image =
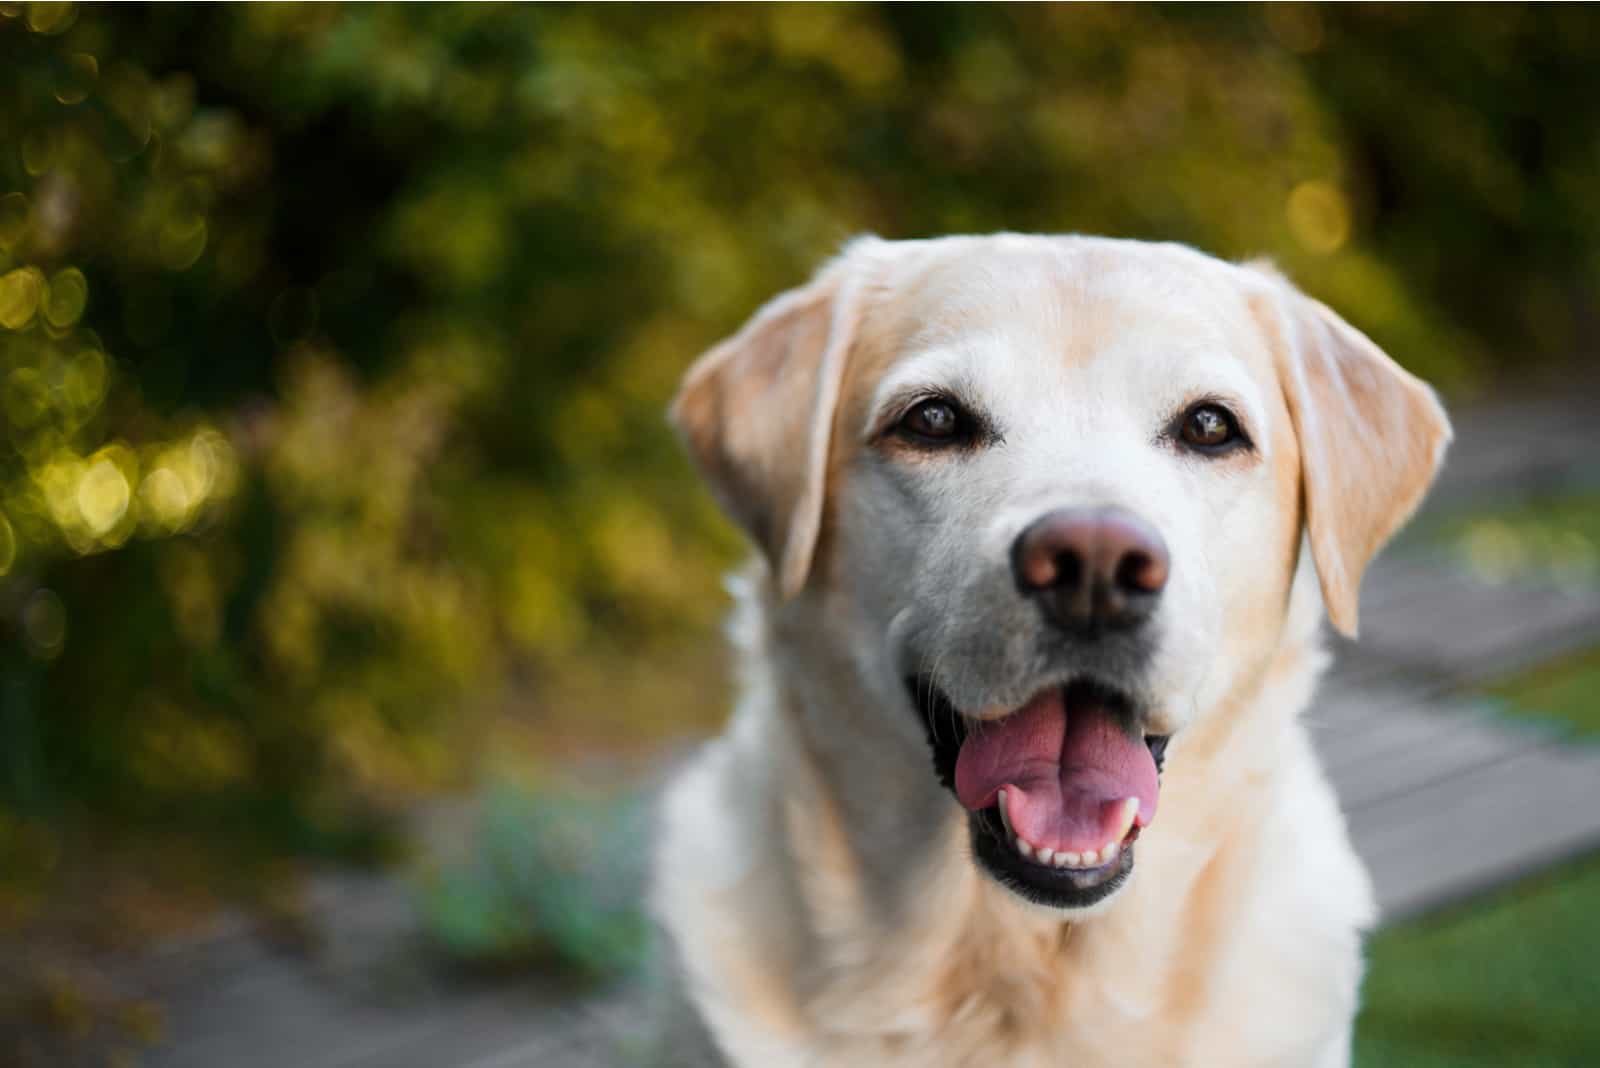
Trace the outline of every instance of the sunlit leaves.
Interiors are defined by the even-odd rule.
[[[76,324],[83,314],[88,300],[88,285],[82,271],[74,267],[68,267],[57,272],[50,280],[41,308],[46,323],[56,331],[64,331]]]
[[[0,327],[15,331],[23,330],[31,323],[46,290],[45,278],[37,268],[28,267],[15,269],[0,276]]]

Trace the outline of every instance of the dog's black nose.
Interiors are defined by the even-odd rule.
[[[1012,548],[1012,567],[1020,591],[1037,599],[1048,618],[1062,628],[1091,635],[1104,630],[1128,628],[1150,617],[1169,576],[1169,554],[1160,534],[1135,515],[1118,508],[1056,510],[1037,519],[1018,536]]]

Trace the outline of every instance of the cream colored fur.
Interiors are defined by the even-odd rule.
[[[669,787],[655,862],[653,905],[670,944],[699,1046],[674,1049],[680,1062],[783,1068],[804,1065],[1346,1065],[1358,997],[1361,933],[1375,919],[1370,887],[1300,718],[1325,659],[1319,637],[1326,604],[1343,630],[1353,630],[1360,571],[1426,491],[1450,433],[1433,395],[1344,323],[1268,271],[1228,265],[1174,245],[1005,235],[920,242],[857,241],[805,288],[778,300],[692,371],[674,411],[691,451],[728,509],[763,551],[735,584],[742,695],[730,725]],[[1002,580],[1009,540],[1042,509],[1083,502],[1117,503],[1157,524],[1173,553],[1173,578],[1161,604],[1161,649],[1141,687],[1152,697],[1152,733],[1172,733],[1157,818],[1141,837],[1129,883],[1094,908],[1064,913],[1028,903],[984,874],[971,857],[966,813],[933,776],[926,740],[900,684],[912,655],[933,668],[965,711],[1016,706],[1055,675],[982,637],[1035,629],[1036,616]],[[958,381],[1006,425],[1004,443],[973,456],[907,456],[880,433],[905,389]],[[1224,395],[1240,411],[1257,446],[1247,459],[1195,460],[1156,444],[1155,431],[1195,396]]]

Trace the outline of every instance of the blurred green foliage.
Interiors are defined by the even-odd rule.
[[[1579,351],[1592,334],[1600,260],[1600,99],[1593,60],[1600,17],[1585,8],[716,6],[679,8],[401,5],[79,6],[6,1],[0,15],[0,847],[59,815],[198,826],[296,848],[348,848],[374,801],[458,775],[486,721],[509,707],[550,738],[597,721],[658,731],[716,698],[686,675],[634,704],[647,665],[689,664],[720,609],[715,579],[738,545],[680,461],[661,413],[686,362],[859,230],[895,237],[996,229],[1093,231],[1188,241],[1225,256],[1269,255],[1418,371],[1459,389]]]
[[[1539,493],[1513,507],[1459,514],[1439,523],[1428,533],[1476,576],[1493,583],[1534,576],[1556,581],[1578,590],[1600,584],[1600,493],[1592,491]]]
[[[537,962],[589,979],[612,978],[638,970],[646,958],[648,924],[642,906],[649,849],[649,812],[644,797],[547,788],[537,790],[499,781],[483,794],[476,828],[461,857],[438,866],[423,882],[421,900],[422,927],[434,944],[453,959],[471,967],[515,967]]]

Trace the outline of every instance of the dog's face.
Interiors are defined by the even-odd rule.
[[[899,243],[859,242],[807,287],[775,302],[692,371],[674,413],[721,500],[766,551],[786,595],[822,593],[850,604],[849,652],[869,690],[896,694],[883,714],[921,720],[939,777],[968,812],[977,863],[1030,900],[1064,908],[1089,906],[1111,894],[1133,870],[1133,841],[1156,814],[1165,744],[1267,664],[1283,626],[1303,533],[1308,535],[1330,613],[1340,628],[1353,631],[1360,570],[1426,491],[1449,433],[1434,397],[1355,331],[1269,273],[1224,264],[1183,248],[1094,239],[1001,237]]]

